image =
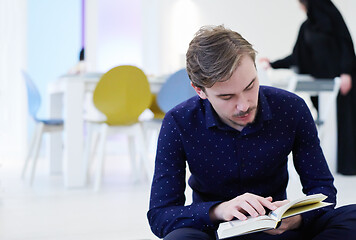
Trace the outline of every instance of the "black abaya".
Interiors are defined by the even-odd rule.
[[[356,60],[355,53],[351,36],[340,13],[330,0],[308,0],[307,13],[308,19],[301,25],[296,43],[293,50],[292,54],[283,59],[271,63],[272,68],[285,68],[296,67],[299,74],[309,74],[316,78],[328,78],[332,79],[344,73],[352,75],[353,87],[347,95],[339,94],[337,101],[338,143],[337,166],[337,171],[342,174],[349,175],[356,175],[356,72]]]

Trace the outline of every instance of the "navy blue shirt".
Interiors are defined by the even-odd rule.
[[[163,237],[176,228],[190,227],[205,231],[216,229],[218,223],[210,221],[209,214],[209,209],[216,204],[233,198],[248,192],[266,197],[272,196],[274,201],[286,199],[286,189],[288,182],[287,162],[289,153],[293,152],[294,165],[299,175],[305,194],[323,193],[328,196],[327,202],[336,202],[336,190],[333,184],[333,178],[330,172],[321,149],[315,124],[308,108],[304,100],[292,93],[276,88],[261,86],[259,92],[258,109],[255,121],[243,128],[241,132],[230,127],[221,121],[209,101],[201,99],[196,96],[180,104],[167,113],[163,121],[159,136],[155,166],[155,171],[152,185],[148,218],[152,231],[159,237]],[[189,184],[193,191],[193,204],[185,206],[186,163],[191,173]],[[318,210],[303,214],[303,223],[310,221],[324,210]]]

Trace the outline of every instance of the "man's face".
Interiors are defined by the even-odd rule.
[[[215,83],[211,88],[205,88],[205,92],[200,88],[193,86],[199,96],[203,99],[208,99],[222,121],[231,127],[241,131],[247,124],[252,123],[255,119],[257,111],[259,87],[257,72],[253,60],[248,56],[243,56],[241,60],[240,64],[231,77],[227,81]]]

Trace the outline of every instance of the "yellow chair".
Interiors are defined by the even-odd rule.
[[[165,115],[165,111],[164,113],[158,105],[157,100],[157,94],[152,94],[152,99],[151,106],[149,108],[153,114],[153,118],[156,119],[163,119]]]
[[[109,133],[125,133],[128,137],[130,156],[133,170],[137,177],[142,175],[136,167],[136,161],[135,140],[137,141],[139,160],[140,158],[140,164],[148,178],[151,174],[149,172],[151,168],[147,159],[147,148],[142,125],[138,119],[142,112],[150,106],[152,98],[149,83],[146,76],[143,71],[136,67],[127,65],[116,67],[110,70],[101,77],[93,93],[93,101],[96,108],[106,116],[106,121],[102,122],[89,121],[88,128],[89,132],[86,146],[85,155],[86,170],[88,173],[90,157],[94,155],[97,139],[94,138],[94,132],[99,133],[98,165],[96,171],[96,175],[94,185],[94,190],[99,190],[103,171],[104,156],[106,139]],[[92,150],[92,142],[94,142],[94,146]]]

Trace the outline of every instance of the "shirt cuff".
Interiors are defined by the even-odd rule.
[[[210,209],[216,205],[222,202],[223,201],[215,201],[213,202],[209,202],[199,203],[201,206],[201,204],[203,205],[202,210],[203,217],[201,218],[203,226],[203,230],[211,229],[216,230],[220,222],[210,220]]]

